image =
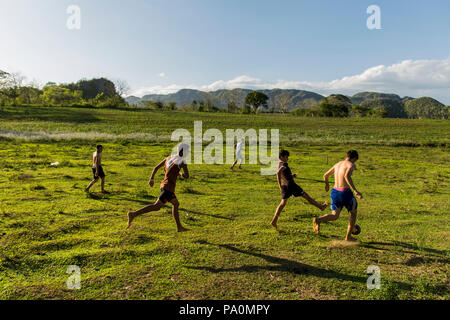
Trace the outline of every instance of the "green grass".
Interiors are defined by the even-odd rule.
[[[348,143],[400,146],[450,146],[450,128],[448,120],[373,119],[367,118],[347,118],[341,119],[296,117],[289,114],[267,114],[251,115],[171,111],[131,110],[133,111],[106,109],[30,107],[0,107],[0,137],[9,138],[16,140],[50,141],[59,140],[75,140],[94,141],[99,139],[119,142],[131,140],[135,141],[168,142],[174,129],[183,128],[193,132],[194,121],[203,121],[203,131],[212,128],[221,129],[225,134],[225,129],[251,128],[258,129],[280,129],[282,143],[293,146],[305,143],[317,145],[324,145]]]
[[[449,299],[449,181],[450,177],[448,139],[449,121],[364,119],[309,119],[278,115],[243,116],[239,115],[79,109],[17,108],[0,108],[0,132],[14,131],[17,136],[0,141],[0,299]],[[330,199],[320,182],[322,174],[352,146],[361,154],[353,180],[365,197],[359,203],[360,244],[349,246],[342,242],[346,232],[347,216],[345,211],[337,222],[322,226],[322,235],[316,236],[312,231],[312,220],[319,212],[299,199],[291,199],[279,221],[279,232],[268,226],[280,198],[275,176],[261,176],[257,165],[244,165],[242,170],[230,171],[227,165],[190,165],[191,179],[178,181],[177,189],[182,223],[192,230],[188,233],[176,234],[170,207],[137,218],[130,230],[126,230],[126,212],[153,202],[159,195],[158,185],[149,189],[147,182],[153,166],[170,153],[172,145],[159,135],[170,137],[171,130],[181,127],[192,130],[194,120],[204,120],[204,128],[280,128],[284,145],[291,151],[290,167],[300,175],[297,181],[311,196],[321,201]],[[105,147],[103,159],[109,194],[100,194],[98,184],[90,195],[83,191],[91,178],[90,159],[95,136],[71,137],[76,132],[95,132],[114,135],[131,134],[126,138],[106,137],[101,141]],[[82,290],[67,290],[68,265],[77,265],[82,269]],[[381,268],[382,286],[381,290],[368,290],[366,270],[370,264]],[[63,138],[25,139],[18,133],[39,131],[50,135],[60,132],[69,133]],[[156,139],[144,139],[135,133],[153,134]],[[56,168],[49,165],[57,160],[61,164]]]

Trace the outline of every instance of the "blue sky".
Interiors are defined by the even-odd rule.
[[[0,4],[0,69],[10,72],[20,71],[30,80],[34,79],[43,85],[46,81],[71,82],[83,78],[104,77],[127,80],[133,94],[172,92],[185,87],[207,90],[236,87],[265,88],[275,87],[305,89],[325,94],[336,92],[351,94],[361,91],[382,91],[414,96],[431,95],[445,103],[450,104],[450,18],[450,0],[416,1],[396,0],[296,1],[232,0],[130,0],[126,1],[116,0],[2,0]],[[374,4],[381,8],[381,30],[370,30],[366,27],[367,7]],[[68,5],[78,5],[81,10],[81,30],[69,30],[66,26]]]

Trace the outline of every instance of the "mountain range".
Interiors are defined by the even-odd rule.
[[[247,94],[255,90],[247,89],[237,89],[227,90],[225,89],[209,92],[191,89],[183,89],[175,93],[167,94],[152,94],[146,95],[141,98],[133,96],[126,97],[126,101],[131,105],[142,106],[144,101],[160,101],[164,103],[175,102],[179,108],[184,104],[187,105],[191,104],[194,100],[198,102],[200,101],[209,102],[220,108],[225,108],[229,103],[234,102],[238,107],[242,108]],[[274,111],[278,111],[283,105],[289,111],[301,108],[306,108],[314,106],[322,100],[324,96],[314,92],[292,89],[273,89],[269,90],[257,90],[266,94],[269,98],[268,104]],[[411,97],[401,97],[395,94],[372,92],[361,92],[349,97],[353,104],[360,104],[369,100],[379,99],[396,101],[403,103],[415,99]]]

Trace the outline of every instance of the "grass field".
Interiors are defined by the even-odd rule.
[[[449,299],[449,241],[450,121],[380,119],[329,119],[299,118],[286,115],[241,115],[145,111],[0,107],[0,299]],[[159,187],[148,188],[147,181],[153,167],[171,152],[170,133],[177,128],[192,130],[195,120],[202,120],[204,129],[280,128],[282,145],[291,151],[290,167],[300,175],[296,180],[311,196],[321,201],[330,199],[321,182],[322,174],[350,148],[356,148],[361,154],[353,180],[365,197],[359,203],[358,224],[363,228],[357,245],[343,243],[348,219],[345,211],[337,222],[323,225],[320,237],[312,232],[312,217],[322,213],[299,199],[291,199],[279,221],[279,232],[268,226],[280,198],[275,176],[261,176],[258,165],[244,165],[244,169],[231,172],[227,165],[190,165],[191,179],[178,181],[177,189],[182,223],[192,231],[176,234],[170,207],[137,218],[130,230],[126,230],[126,213],[154,201],[159,195]],[[90,160],[95,142],[101,142],[105,147],[103,159],[110,194],[102,195],[97,184],[89,195],[83,191],[91,178]],[[70,264],[81,267],[81,290],[71,290],[66,288],[67,268]],[[370,264],[381,268],[381,290],[368,290],[366,269]],[[60,161],[59,167],[51,167],[50,163]]]

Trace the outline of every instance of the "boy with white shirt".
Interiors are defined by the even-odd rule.
[[[244,139],[241,138],[238,142],[238,143],[234,145],[235,150],[236,154],[236,159],[231,168],[232,171],[239,160],[239,169],[242,169],[241,164],[242,166],[242,161],[245,159],[241,152],[244,144]]]

